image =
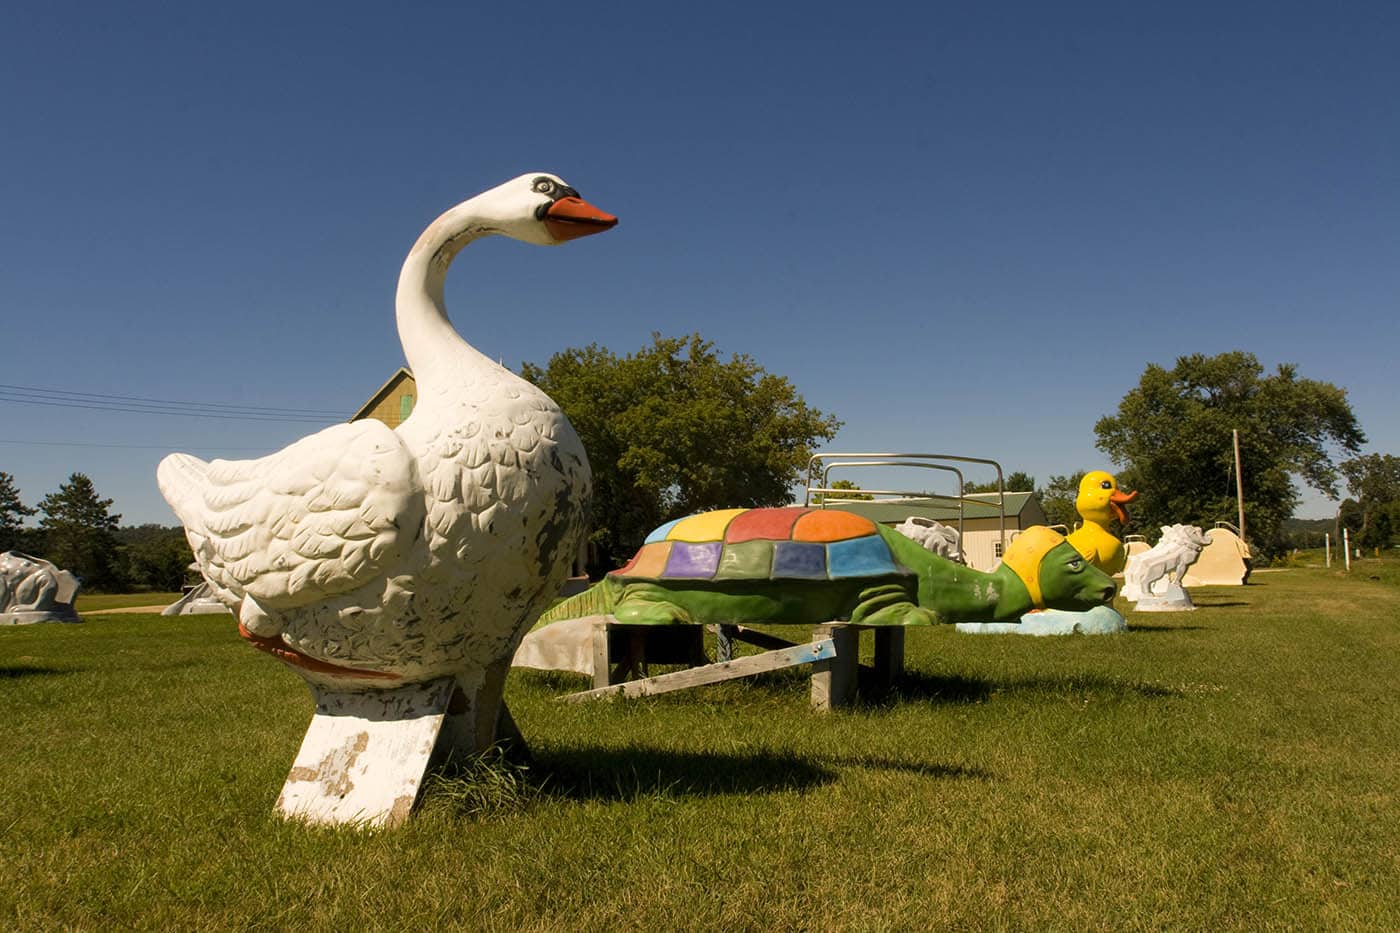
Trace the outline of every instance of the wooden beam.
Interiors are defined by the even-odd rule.
[[[903,674],[905,649],[905,628],[889,626],[874,628],[874,679],[880,689],[890,689],[895,685]]]
[[[592,635],[593,683],[595,688],[604,687],[612,683],[609,653],[609,641],[608,622],[600,620],[593,624]]]
[[[577,702],[612,696],[634,697],[660,694],[738,678],[799,665],[828,661],[836,656],[835,642],[830,638],[824,638],[805,645],[799,645],[650,678],[601,687],[564,696],[561,700]]]
[[[741,625],[737,625],[731,634],[732,638],[769,650],[775,650],[793,646],[800,643],[795,642]]]
[[[776,650],[795,646],[802,643],[792,641],[736,623],[725,623],[706,626],[716,635],[717,651],[716,661],[732,660],[732,642],[739,641],[769,650]]]
[[[814,627],[812,636],[814,644],[820,639],[831,640],[835,649],[830,658],[814,666],[811,682],[811,705],[815,710],[822,711],[850,705],[855,699],[858,674],[859,628],[845,623],[829,623]]]

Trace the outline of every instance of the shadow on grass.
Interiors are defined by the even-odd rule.
[[[23,677],[60,674],[69,672],[65,670],[47,667],[15,666],[0,666],[0,680],[18,679]]]
[[[991,780],[997,775],[980,768],[959,766],[925,762],[907,761],[878,757],[831,755],[819,756],[819,761],[838,767],[848,767],[882,771],[897,771],[937,778]]]
[[[1198,625],[1173,625],[1153,624],[1135,621],[1129,624],[1129,633],[1159,634],[1186,631],[1203,631],[1207,627]]]
[[[454,763],[426,778],[421,812],[456,818],[479,818],[523,812],[542,800],[575,801],[636,802],[642,800],[674,801],[685,798],[803,791],[836,781],[838,768],[904,772],[938,780],[953,779],[991,780],[997,776],[979,768],[860,755],[826,755],[812,759],[790,754],[761,753],[740,755],[717,753],[683,753],[652,748],[576,749],[541,753],[525,761],[495,750],[465,762]]]
[[[1057,677],[1036,677],[996,679],[959,676],[938,676],[907,671],[895,687],[881,695],[871,695],[867,701],[870,705],[889,706],[911,701],[925,701],[950,704],[980,703],[996,696],[1026,693],[1030,694],[1091,696],[1103,699],[1141,697],[1153,699],[1183,696],[1180,691],[1157,685],[1125,681],[1091,675],[1068,675]]]
[[[543,782],[542,793],[546,796],[579,800],[623,801],[649,797],[669,798],[763,793],[807,789],[831,783],[838,777],[835,772],[799,756],[768,753],[742,754],[677,752],[655,748],[598,749],[587,748],[535,753],[534,776]]]
[[[1217,599],[1206,596],[1194,597],[1193,595],[1192,600],[1198,608],[1207,607],[1215,608],[1220,607],[1238,607],[1252,605],[1247,601],[1223,599]]]
[[[582,691],[592,688],[591,676],[579,673],[562,671],[551,671],[520,667],[512,668],[509,676],[543,691],[558,695]]]

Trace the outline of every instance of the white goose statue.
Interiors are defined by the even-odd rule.
[[[236,612],[242,637],[295,667],[314,689],[320,713],[333,712],[346,698],[450,679],[480,715],[494,715],[508,662],[523,632],[558,590],[580,543],[590,491],[590,473],[583,446],[561,410],[541,391],[475,350],[453,329],[444,307],[444,280],[455,254],[476,238],[497,233],[537,245],[551,245],[609,229],[617,219],[592,206],[554,174],[530,172],[458,205],[437,218],[416,241],[401,270],[396,297],[398,333],[420,395],[412,415],[394,430],[373,419],[332,426],[259,460],[205,462],[187,454],[171,454],[158,465],[158,486],[184,525],[200,569],[216,595]]]

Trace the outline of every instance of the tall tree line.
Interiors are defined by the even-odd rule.
[[[1120,487],[1142,492],[1133,509],[1134,523],[1146,529],[1179,522],[1210,528],[1218,520],[1234,521],[1237,504],[1232,433],[1239,431],[1247,535],[1259,556],[1270,557],[1286,545],[1282,526],[1300,502],[1293,477],[1334,499],[1338,496],[1339,454],[1357,454],[1365,437],[1347,400],[1345,390],[1326,382],[1302,378],[1294,365],[1280,364],[1269,374],[1251,353],[1235,351],[1211,356],[1196,354],[1180,357],[1171,369],[1150,363],[1137,384],[1122,399],[1115,414],[1104,417],[1096,424],[1097,446],[1121,468],[1116,472]]]
[[[1365,548],[1386,548],[1400,540],[1400,456],[1373,453],[1348,460],[1340,465],[1341,473],[1345,476],[1350,497],[1343,501],[1338,513],[1338,524],[1349,529],[1352,543]]]
[[[0,551],[19,550],[48,560],[80,577],[86,590],[111,591],[142,589],[175,592],[185,583],[192,556],[181,528],[155,525],[120,526],[121,515],[112,513],[113,499],[101,497],[87,474],[74,473],[35,507],[25,505],[12,475],[0,470]],[[38,515],[38,525],[27,525],[25,520]]]

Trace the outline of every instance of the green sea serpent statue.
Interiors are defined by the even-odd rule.
[[[1085,611],[1110,603],[1117,591],[1112,579],[1083,558],[1059,533],[1039,525],[1025,530],[1008,546],[1001,565],[994,572],[981,572],[932,553],[893,529],[844,511],[792,507],[718,510],[677,520],[655,530],[630,562],[584,592],[563,602],[541,617],[544,623],[606,614],[625,624],[648,625],[726,623],[815,624],[837,621],[873,626],[912,626],[973,621],[1013,622],[1036,608]]]

